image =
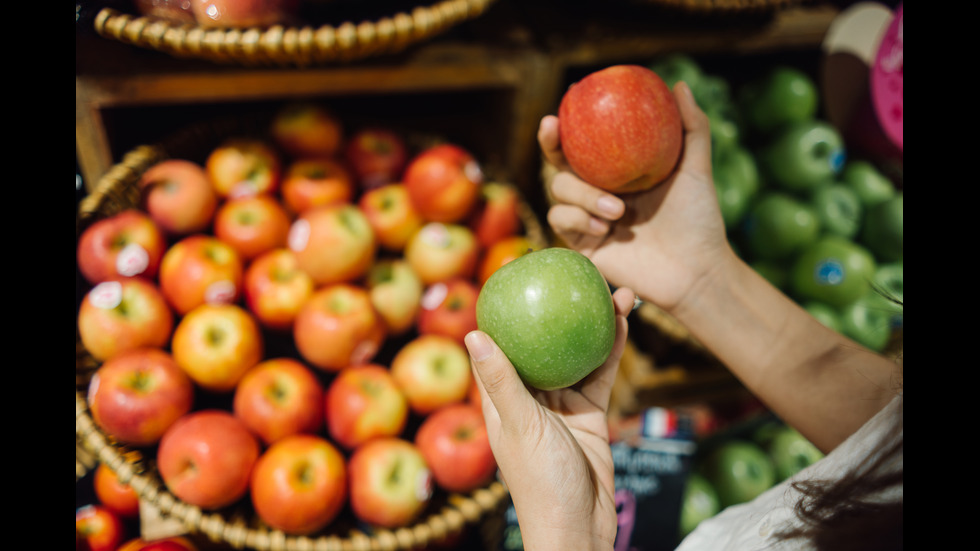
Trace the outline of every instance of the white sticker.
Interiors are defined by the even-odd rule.
[[[308,220],[300,218],[296,220],[291,227],[288,236],[288,242],[289,248],[296,252],[300,252],[304,250],[308,243],[311,231],[310,224]]]
[[[421,230],[423,233],[421,237],[427,243],[439,248],[445,248],[449,245],[450,241],[449,231],[443,223],[433,222],[428,224]]]
[[[204,298],[206,303],[213,304],[226,304],[232,302],[236,294],[236,288],[234,282],[227,280],[221,280],[212,283],[206,288]]]
[[[378,346],[374,341],[365,340],[367,341],[362,341],[357,344],[351,354],[350,361],[352,365],[358,365],[366,363],[372,359],[378,353]]]
[[[448,286],[444,283],[439,282],[432,285],[425,292],[421,300],[421,305],[424,310],[433,310],[439,307],[443,302],[448,294]]]
[[[476,183],[482,183],[483,179],[483,175],[482,170],[479,164],[475,161],[469,161],[464,167],[464,172],[467,177],[472,181]]]
[[[121,303],[122,297],[122,286],[120,282],[114,281],[108,281],[97,284],[89,293],[89,299],[93,306],[102,309],[111,309],[115,308]]]
[[[229,199],[233,199],[253,197],[258,194],[257,184],[251,180],[243,180],[232,186],[229,192]]]
[[[431,473],[428,469],[424,469],[419,472],[416,482],[416,492],[417,498],[421,501],[426,501],[431,498],[433,491],[433,485]]]
[[[119,253],[116,258],[116,269],[118,274],[127,277],[135,276],[145,272],[149,265],[149,254],[142,246],[136,243],[129,243]]]

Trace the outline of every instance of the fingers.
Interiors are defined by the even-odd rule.
[[[609,231],[609,223],[622,217],[625,212],[625,205],[621,198],[590,185],[568,172],[563,172],[556,175],[551,182],[552,195],[556,203],[548,212],[548,222],[559,234],[565,236],[579,234],[597,236],[603,236]]]
[[[567,163],[560,146],[559,121],[557,117],[553,115],[547,115],[540,120],[537,138],[542,152],[548,162],[549,162],[560,170],[567,170]]]
[[[634,292],[627,288],[618,288],[612,296],[616,314],[616,326],[617,331],[615,343],[606,362],[590,375],[581,389],[582,394],[598,407],[604,411],[608,409],[612,388],[625,347],[628,330],[627,317],[634,308],[636,297]]]
[[[464,341],[470,355],[471,363],[476,374],[476,383],[481,395],[485,415],[500,419],[502,424],[508,424],[508,420],[519,419],[527,409],[535,404],[534,398],[530,395],[512,364],[490,337],[481,331],[472,331],[466,336]]]
[[[685,132],[685,141],[684,164],[695,163],[699,166],[710,166],[711,149],[710,123],[707,116],[697,104],[690,87],[682,81],[675,84],[674,91]]]

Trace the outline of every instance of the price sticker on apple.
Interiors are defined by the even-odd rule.
[[[309,221],[304,219],[298,219],[292,225],[287,237],[288,244],[290,249],[297,252],[303,251],[306,247],[309,241],[311,230]]]
[[[118,254],[116,260],[116,269],[119,275],[127,277],[135,276],[144,273],[149,265],[149,255],[145,248],[136,243],[129,243]]]
[[[815,271],[815,278],[818,284],[831,286],[840,284],[844,278],[844,269],[842,264],[835,259],[829,259],[817,264]]]
[[[423,309],[428,310],[433,310],[439,307],[448,295],[448,287],[445,283],[437,282],[429,287],[423,295],[420,303]]]
[[[428,501],[433,494],[433,478],[431,473],[428,469],[424,469],[418,473],[416,481],[416,492],[417,498],[421,501]]]
[[[205,302],[212,304],[226,304],[232,302],[236,295],[236,286],[232,281],[226,280],[221,280],[210,284],[205,291]]]
[[[92,304],[98,308],[109,310],[116,308],[122,302],[122,286],[120,282],[114,281],[108,281],[97,284],[89,293],[89,299]]]

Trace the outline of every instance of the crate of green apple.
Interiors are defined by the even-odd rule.
[[[266,136],[230,135],[209,149],[201,162],[173,156],[164,146],[140,147],[115,166],[80,205],[76,220],[76,262],[84,295],[79,297],[76,330],[76,433],[151,505],[189,528],[244,547],[265,548],[276,538],[325,538],[331,546],[350,538],[372,539],[381,548],[415,547],[450,536],[493,510],[506,492],[496,477],[462,336],[475,327],[475,301],[483,282],[499,266],[546,243],[540,228],[514,186],[488,180],[474,155],[452,142],[429,143],[415,150],[402,134],[388,128],[364,127],[346,136],[342,122],[323,105],[290,103],[267,121]]]

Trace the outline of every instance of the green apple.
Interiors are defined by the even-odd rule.
[[[892,181],[879,170],[875,165],[868,161],[855,159],[847,162],[843,168],[840,177],[841,183],[852,189],[858,196],[865,208],[869,208],[881,202],[891,198],[896,194],[896,189]]]
[[[813,444],[795,429],[787,425],[782,425],[769,439],[764,448],[775,466],[776,482],[784,480],[823,458],[824,454]]]
[[[672,89],[677,82],[684,81],[692,90],[696,89],[703,74],[702,70],[697,61],[687,54],[681,53],[672,53],[663,56],[654,61],[649,67],[653,71],[658,74],[668,87]]]
[[[841,134],[830,122],[814,119],[792,124],[781,129],[759,152],[760,163],[776,185],[793,192],[805,192],[835,180],[842,170],[846,157],[845,143]]]
[[[709,120],[712,149],[712,158],[716,159],[724,155],[733,149],[739,146],[741,139],[741,130],[737,122],[729,116],[717,110],[710,110],[706,112]]]
[[[888,345],[893,329],[891,320],[894,310],[889,303],[874,291],[870,291],[869,293],[843,308],[841,314],[841,332],[853,340],[872,350],[880,352]]]
[[[804,309],[825,326],[839,333],[842,332],[842,326],[840,318],[840,312],[835,308],[827,304],[817,301],[810,300],[801,305]]]
[[[881,262],[899,262],[903,260],[903,193],[899,192],[894,196],[871,207],[866,214],[861,232],[860,240]]]
[[[790,276],[792,291],[801,302],[813,300],[823,302],[835,308],[842,308],[856,301],[868,292],[877,267],[875,259],[867,249],[859,244],[839,236],[827,235],[803,250],[793,263]]]
[[[893,262],[878,265],[873,281],[873,292],[882,307],[890,311],[890,323],[893,329],[903,327],[904,286],[904,270],[902,262]]]
[[[736,227],[747,213],[758,190],[758,181],[747,176],[736,166],[730,164],[720,163],[713,168],[714,183],[725,227],[730,230]]]
[[[813,119],[818,109],[818,89],[813,79],[806,73],[796,68],[782,65],[773,68],[765,75],[748,83],[740,89],[739,102],[748,122],[754,130],[763,134],[770,134],[787,125]]]
[[[776,480],[776,471],[771,459],[761,447],[753,442],[743,439],[734,438],[723,442],[709,452],[699,466],[699,472],[709,481],[716,491],[722,508],[750,501],[773,486]]]
[[[692,93],[696,101],[701,108],[706,111],[716,111],[720,112],[727,111],[734,108],[732,100],[731,86],[727,79],[719,75],[702,73],[694,88],[692,88]]]
[[[705,477],[696,472],[689,474],[683,490],[681,504],[679,524],[679,533],[682,538],[691,533],[701,522],[714,516],[721,510],[718,494]]]
[[[834,183],[829,185],[821,186],[814,190],[810,198],[810,203],[814,208],[820,221],[822,230],[826,233],[852,239],[856,237],[861,227],[863,214],[863,206],[856,192],[842,184]]]
[[[551,390],[571,386],[590,374],[608,358],[614,342],[616,330],[615,313],[609,285],[589,258],[573,250],[554,247],[531,252],[503,265],[488,278],[478,297],[476,311],[478,327],[493,339],[510,360],[523,380],[531,386],[544,390]]]
[[[813,208],[802,201],[786,193],[775,191],[770,191],[762,194],[746,215],[742,225],[742,233],[748,253],[755,259],[787,259],[815,242],[820,237],[820,222]]]

